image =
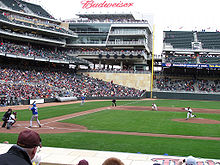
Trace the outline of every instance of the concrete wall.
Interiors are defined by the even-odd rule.
[[[186,93],[170,92],[153,92],[152,96],[153,98],[162,99],[173,99],[190,100],[206,100],[219,101],[220,99],[220,94],[210,94],[194,93]],[[150,92],[147,92],[146,95],[147,98],[150,98]]]
[[[113,81],[113,83],[129,87],[133,88],[138,89],[149,91],[150,91],[151,74],[144,74],[126,73],[119,73],[95,72],[83,72],[83,74],[87,76],[88,75],[91,77],[97,78],[109,82]]]

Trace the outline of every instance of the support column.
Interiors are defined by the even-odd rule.
[[[123,69],[123,61],[120,61],[120,65],[122,71]]]
[[[101,69],[101,60],[99,60],[99,69]]]

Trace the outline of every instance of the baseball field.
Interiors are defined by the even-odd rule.
[[[204,101],[168,100],[148,100],[137,100],[117,101],[117,107],[111,107],[111,100],[103,101],[86,101],[82,107],[79,101],[64,105],[58,104],[52,104],[37,105],[39,109],[39,118],[42,124],[42,128],[35,127],[31,128],[41,134],[43,146],[81,149],[85,149],[107,151],[114,151],[163,155],[164,154],[179,156],[185,156],[192,155],[196,157],[218,159],[220,159],[220,101]],[[15,143],[19,132],[24,129],[28,129],[31,112],[24,106],[16,106],[13,110],[17,110],[17,123],[9,130],[0,127],[0,142],[9,141],[9,143]],[[190,106],[193,112],[198,117],[185,120],[187,112],[183,108]],[[151,111],[151,103],[156,103],[158,107],[159,111]],[[1,107],[0,116],[4,115],[3,109]],[[36,121],[32,123],[37,126]]]

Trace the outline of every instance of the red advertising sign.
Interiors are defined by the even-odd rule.
[[[106,2],[108,1],[100,2],[96,2],[93,0],[83,0],[81,1],[82,7],[82,9],[98,8],[119,8],[126,7],[126,8],[131,7],[135,4],[134,3],[124,2],[121,1],[117,2]]]

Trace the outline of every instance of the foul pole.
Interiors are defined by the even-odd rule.
[[[152,43],[152,67],[151,80],[151,87],[150,91],[151,91],[150,97],[152,100],[152,93],[153,87],[153,83],[154,69],[154,37],[155,29],[155,25],[153,25],[153,30]]]

